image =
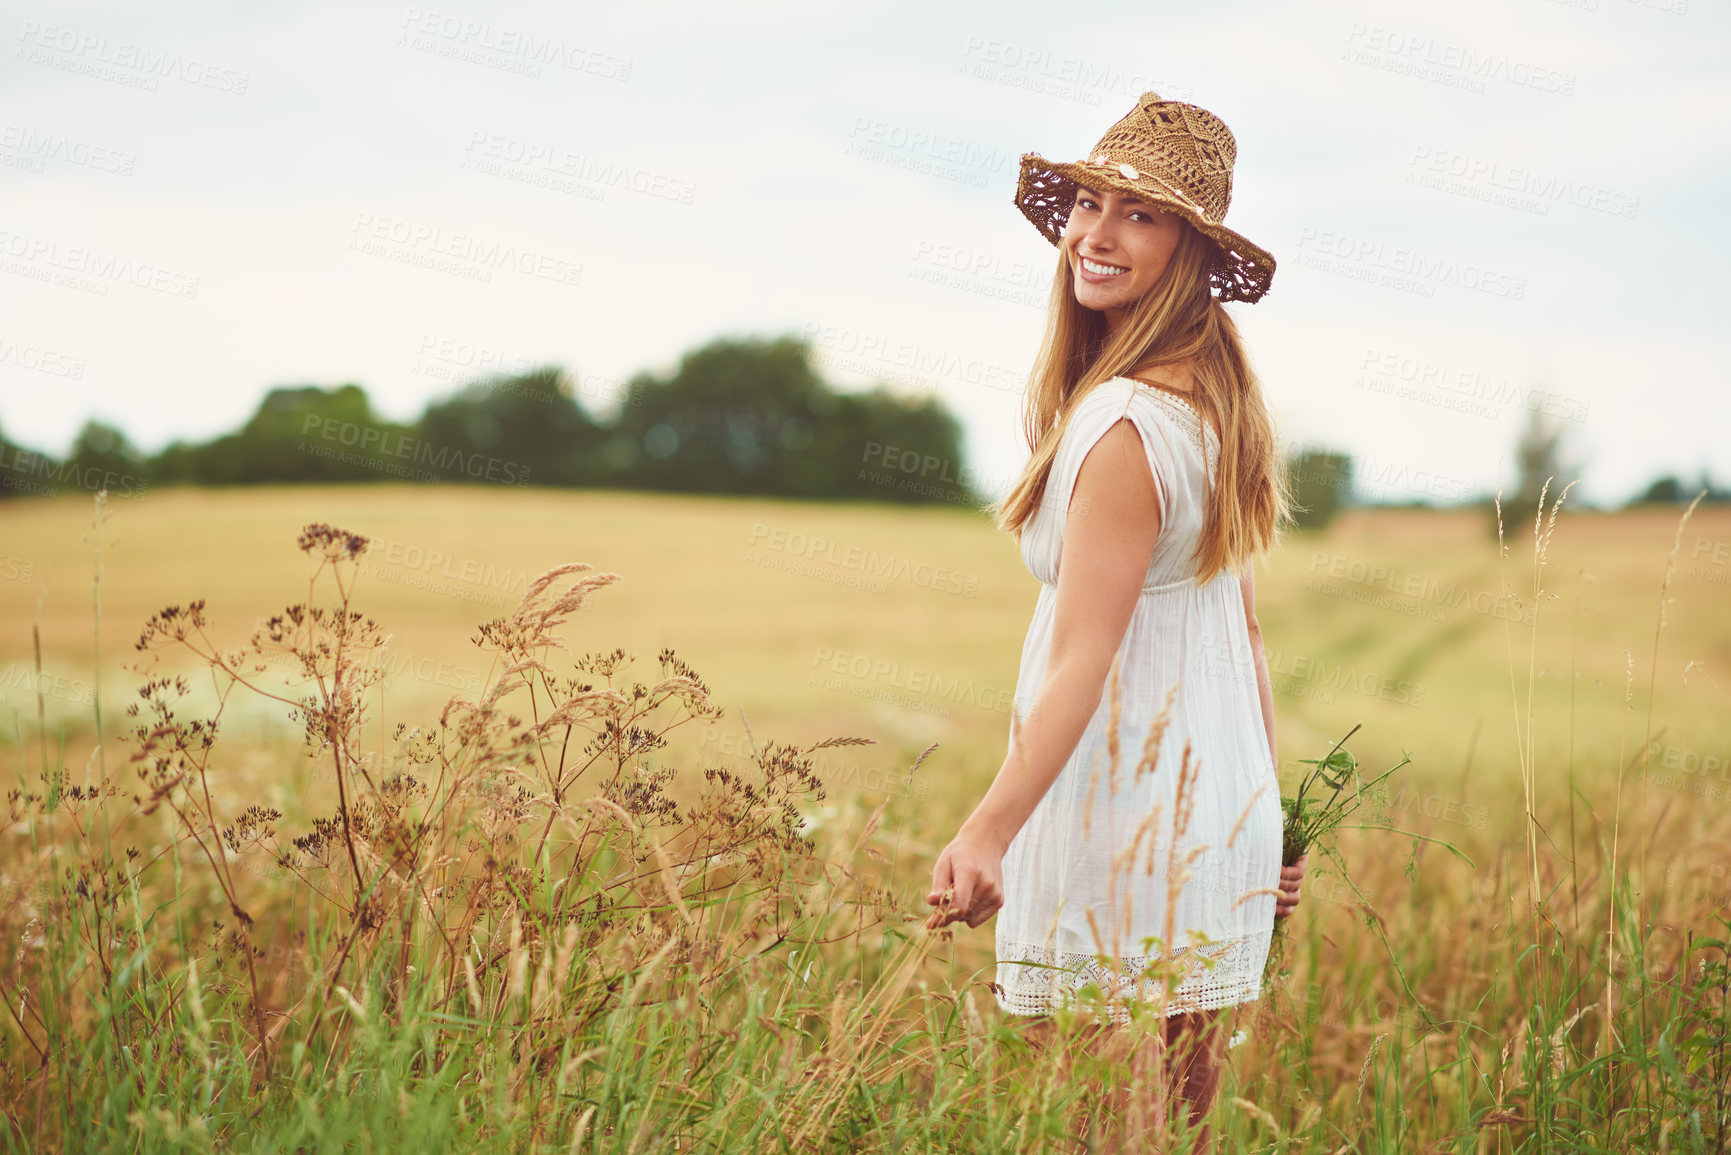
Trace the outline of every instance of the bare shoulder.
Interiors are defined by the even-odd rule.
[[[1083,459],[1072,495],[1072,510],[1079,506],[1090,513],[1101,512],[1108,521],[1117,518],[1139,521],[1158,517],[1158,492],[1141,435],[1130,418],[1124,417],[1115,421],[1098,439]]]

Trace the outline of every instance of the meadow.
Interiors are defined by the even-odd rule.
[[[0,1072],[7,1150],[1066,1151],[1094,1082],[1121,1076],[1102,1055],[1029,1047],[990,997],[992,929],[922,931],[931,862],[1003,761],[1020,650],[1037,588],[1009,540],[976,510],[608,492],[376,486],[153,491],[135,499],[54,498],[0,504],[0,703],[10,808],[0,836]],[[1358,723],[1352,750],[1368,768],[1411,760],[1311,870],[1277,979],[1261,1003],[1240,1008],[1214,1123],[1225,1151],[1726,1151],[1731,1123],[1731,922],[1731,509],[1573,512],[1567,501],[1545,525],[1506,526],[1503,549],[1477,511],[1357,510],[1288,539],[1256,574],[1285,780]]]

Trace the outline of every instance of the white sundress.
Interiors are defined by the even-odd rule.
[[[1080,401],[1057,452],[1041,506],[1023,531],[1020,547],[1025,566],[1042,583],[1025,640],[1014,702],[1016,719],[1025,719],[1046,676],[1066,515],[1082,460],[1101,436],[1121,418],[1129,417],[1141,436],[1157,486],[1163,520],[1141,593],[1119,649],[1118,773],[1109,773],[1110,677],[1077,748],[1004,854],[1004,904],[995,920],[998,1005],[1017,1014],[1045,1014],[1090,982],[1114,998],[1113,1020],[1129,1017],[1123,999],[1157,1002],[1169,980],[1150,981],[1143,968],[1168,958],[1185,973],[1166,1005],[1166,1014],[1217,1008],[1257,999],[1273,925],[1275,895],[1280,868],[1282,822],[1277,777],[1266,736],[1238,576],[1225,569],[1198,587],[1191,555],[1205,521],[1205,479],[1218,466],[1218,438],[1188,403],[1167,392],[1121,377],[1099,385]],[[1174,845],[1174,797],[1187,740],[1196,777],[1183,832]],[[1175,687],[1153,771],[1137,773],[1146,738]],[[1189,875],[1171,906],[1171,944],[1167,944],[1168,862],[1178,878],[1190,852]]]

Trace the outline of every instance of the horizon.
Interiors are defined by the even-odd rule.
[[[1390,470],[1404,468],[1396,461],[1347,455],[1352,475],[1342,501],[1351,508],[1462,510],[1486,507],[1500,496],[1493,489],[1454,496],[1376,493],[1376,484],[1366,487],[1360,480],[1364,467],[1375,469],[1384,480]],[[488,393],[540,373],[556,372],[561,395],[569,399],[594,425],[612,429],[622,413],[622,404],[591,405],[585,399],[581,382],[564,366],[540,365],[518,374],[479,377],[454,385],[448,393],[428,399],[429,408],[475,390]],[[1655,482],[1674,480],[1680,493],[1674,504],[1686,504],[1698,490],[1707,502],[1726,500],[1725,491],[1710,474],[1685,475],[1675,473],[1659,475],[1620,499],[1575,498],[1570,508],[1610,512],[1639,507]],[[339,480],[318,479],[244,482],[174,481],[164,482],[127,477],[128,486],[118,496],[131,497],[132,482],[137,482],[140,496],[152,489],[181,485],[200,487],[240,485],[364,485],[381,483],[357,479]],[[967,486],[995,501],[1003,495],[1003,485],[979,485],[979,469],[963,462],[952,478],[948,460],[938,481]],[[330,395],[345,389],[359,389],[371,409],[374,400],[363,383],[351,381],[325,385],[310,383],[272,385],[253,412],[262,412],[270,393],[316,389]],[[197,448],[239,433],[245,421],[198,441],[173,439],[143,457],[147,460],[177,448]],[[1285,445],[1289,465],[1308,455],[1330,455],[1339,451],[1325,445]],[[549,483],[544,488],[639,491],[630,486]],[[62,467],[71,468],[64,454],[47,454],[38,447],[14,443],[23,455],[58,458]],[[385,416],[383,422],[412,430],[421,415],[413,415],[401,422]],[[857,391],[840,388],[813,366],[820,383],[836,393]],[[1551,501],[1570,481],[1558,477],[1548,488]],[[19,468],[5,459],[5,444],[0,440],[0,468]],[[858,390],[884,386],[897,393],[893,385],[879,381]],[[307,421],[329,423],[328,419],[309,414]],[[706,496],[731,496],[726,493],[688,491]],[[790,493],[779,496],[802,500],[810,495]],[[857,496],[829,498],[838,501],[863,500]],[[466,484],[461,474],[448,479],[456,484]],[[783,338],[761,337],[736,339],[769,341]],[[1515,501],[1515,493],[1500,494],[1505,501]],[[1407,488],[1422,489],[1415,477]],[[765,495],[741,493],[736,496],[757,498]],[[917,398],[918,394],[900,391],[898,395]],[[683,490],[645,490],[677,494]],[[95,487],[79,482],[87,490]],[[0,425],[0,439],[6,434]]]

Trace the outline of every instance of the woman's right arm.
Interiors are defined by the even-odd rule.
[[[1140,596],[1161,524],[1157,490],[1143,441],[1130,420],[1124,419],[1104,433],[1083,459],[1066,516],[1049,662],[1035,701],[1016,729],[1013,743],[989,790],[936,862],[928,903],[939,908],[926,923],[934,929],[959,920],[978,927],[1003,905],[1001,858],[1071,756],[1102,699],[1107,676]]]

